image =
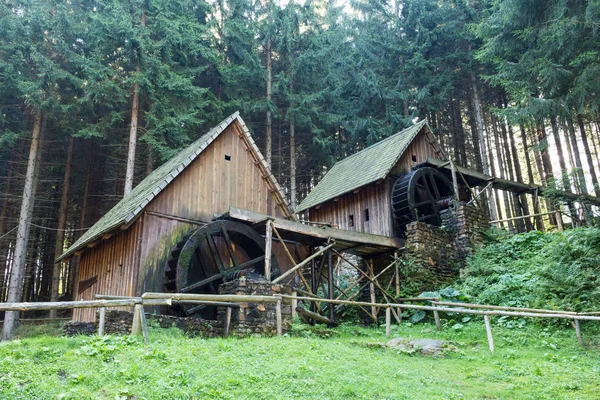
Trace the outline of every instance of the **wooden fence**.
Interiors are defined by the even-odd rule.
[[[85,308],[99,308],[99,321],[98,334],[103,335],[105,322],[106,308],[123,307],[134,307],[131,335],[143,334],[145,344],[149,342],[144,306],[169,306],[175,303],[209,304],[228,308],[224,325],[224,336],[228,336],[231,319],[231,311],[242,303],[276,303],[277,336],[282,336],[282,301],[289,300],[294,311],[299,301],[324,303],[353,306],[362,308],[367,307],[385,309],[386,337],[391,335],[392,312],[395,308],[399,315],[405,309],[432,311],[437,329],[441,329],[440,313],[453,313],[483,316],[490,352],[495,350],[490,320],[491,316],[568,319],[573,322],[578,342],[582,343],[579,321],[600,321],[599,312],[581,313],[567,311],[495,306],[465,303],[443,302],[436,299],[429,299],[431,306],[402,303],[378,303],[289,295],[260,296],[256,295],[223,295],[176,293],[146,293],[139,297],[108,296],[97,295],[98,300],[60,302],[0,303],[0,311],[20,311]],[[309,317],[325,322],[333,322],[319,314],[303,311],[309,314]],[[416,302],[421,298],[404,299]]]

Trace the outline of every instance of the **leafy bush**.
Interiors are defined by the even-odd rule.
[[[478,250],[468,263],[468,274],[458,289],[468,295],[472,295],[477,303],[508,306],[529,307],[586,311],[597,309],[600,302],[600,228],[578,228],[563,232],[551,233],[531,232],[515,235],[493,235],[487,245]]]

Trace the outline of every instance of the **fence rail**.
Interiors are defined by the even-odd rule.
[[[456,313],[483,316],[490,351],[495,352],[490,317],[495,316],[564,319],[572,320],[576,333],[578,342],[582,343],[579,321],[600,321],[600,312],[579,313],[570,311],[496,306],[466,303],[443,302],[433,298],[425,300],[431,302],[432,306],[401,303],[385,303],[367,302],[289,295],[260,296],[256,295],[222,295],[179,293],[146,293],[139,297],[96,295],[97,300],[57,302],[0,303],[0,311],[18,311],[51,310],[82,308],[99,308],[99,335],[104,334],[106,308],[125,307],[134,307],[132,327],[132,335],[143,334],[145,343],[149,342],[144,306],[170,306],[174,303],[187,303],[213,305],[227,308],[224,326],[224,336],[228,335],[231,320],[232,308],[239,308],[241,303],[276,303],[276,313],[277,335],[282,336],[282,300],[290,300],[294,311],[299,301],[325,303],[361,307],[373,307],[385,309],[386,336],[391,335],[391,310],[396,309],[400,312],[405,309],[432,311],[437,329],[441,329],[440,313]],[[324,316],[321,321],[332,322]],[[416,297],[404,300],[416,301]],[[310,317],[310,313],[304,314]]]

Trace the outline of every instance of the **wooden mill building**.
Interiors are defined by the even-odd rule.
[[[390,195],[393,184],[398,177],[406,175],[417,165],[432,157],[440,159],[446,158],[425,120],[414,125],[336,163],[331,169],[301,203],[297,209],[297,213],[308,212],[308,220],[328,223],[343,229],[392,237],[401,235],[394,228],[393,213]]]
[[[80,256],[78,299],[93,299],[94,294],[133,296],[149,291],[163,291],[163,274],[161,270],[178,239],[189,230],[207,224],[216,215],[225,213],[233,206],[258,213],[290,219],[293,215],[284,198],[282,189],[274,178],[239,114],[236,112],[149,175],[68,249],[57,261],[64,260],[76,255]],[[74,320],[94,320],[93,310],[86,309],[74,311]]]

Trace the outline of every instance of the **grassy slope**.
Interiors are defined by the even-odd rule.
[[[455,341],[460,351],[440,358],[411,355],[366,345],[386,341],[383,330],[344,326],[327,338],[319,337],[305,327],[291,337],[274,338],[218,339],[187,338],[175,330],[151,329],[151,345],[145,346],[136,338],[111,336],[103,338],[62,338],[43,336],[26,338],[10,343],[0,343],[0,398],[82,399],[86,398],[115,399],[141,398],[154,399],[223,398],[227,399],[340,398],[418,399],[499,398],[521,399],[597,398],[599,391],[600,355],[596,336],[588,332],[587,347],[578,346],[572,330],[552,331],[533,326],[518,331],[494,326],[497,353],[489,353],[482,321],[473,321],[457,331],[448,326],[438,333],[429,324],[393,326],[393,336],[412,338],[441,338]],[[27,328],[26,334],[36,333]]]

